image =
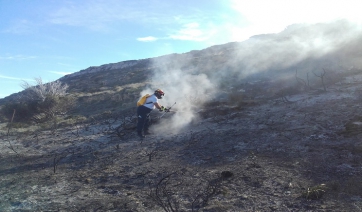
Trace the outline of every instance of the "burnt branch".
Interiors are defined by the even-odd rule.
[[[129,134],[134,131],[135,131],[136,127],[135,121],[132,115],[130,114],[122,114],[122,116],[120,116],[121,122],[121,124],[117,127],[114,130],[114,131],[117,135],[119,138],[123,138],[125,135]]]
[[[151,162],[153,157],[157,155],[159,152],[159,151],[156,147],[155,149],[147,150],[146,149],[144,155],[147,156],[148,156],[148,161]]]
[[[298,74],[298,70],[296,70],[295,77],[298,83],[302,85],[303,87],[307,87],[307,84],[305,80],[297,76]]]
[[[55,175],[56,171],[56,170],[59,163],[62,159],[66,157],[66,156],[63,155],[62,157],[62,155],[58,157],[57,153],[56,155],[55,153],[53,160],[53,171]]]
[[[298,76],[298,71],[297,69],[295,75],[296,81],[297,81],[299,85],[301,85],[303,89],[308,90],[312,89],[310,85],[309,77],[309,73],[307,73],[307,79],[305,80],[299,77]]]
[[[149,196],[150,196],[152,200],[158,204],[165,212],[177,212],[179,208],[179,203],[175,196],[175,193],[174,188],[181,185],[183,183],[181,182],[174,184],[172,180],[171,181],[171,176],[176,174],[178,172],[174,172],[172,173],[167,175],[159,180],[154,190],[151,189]]]
[[[224,178],[222,175],[221,177],[211,180],[209,180],[207,184],[205,189],[204,189],[196,196],[191,205],[192,209],[192,212],[195,211],[197,211],[202,208],[206,206],[211,198],[216,195],[217,195],[220,189],[220,187],[221,183]]]
[[[13,151],[18,155],[19,155],[17,151],[15,150],[10,141],[9,134],[10,136],[10,131],[12,126],[13,120],[15,116],[16,111],[14,108],[13,113],[13,114],[10,122],[8,127],[7,134],[7,139],[9,144],[9,148]]]
[[[317,74],[313,72],[313,73],[315,76],[320,78],[321,80],[321,81],[324,91],[326,91],[326,86],[324,81],[325,73],[326,75],[326,71],[323,67],[323,73],[322,73],[319,75],[317,75]]]
[[[220,194],[220,190],[222,182],[232,177],[233,173],[229,171],[223,171],[219,177],[212,179],[207,179],[203,177],[194,177],[194,172],[190,178],[185,175],[186,172],[184,168],[179,171],[176,171],[161,178],[150,191],[149,195],[153,201],[167,212],[173,212],[180,211],[180,207],[183,210],[188,207],[193,212],[198,211],[207,206],[210,200],[217,195]],[[189,201],[181,201],[186,199]]]

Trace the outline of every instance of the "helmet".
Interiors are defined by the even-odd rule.
[[[162,99],[162,95],[163,97],[165,93],[160,89],[157,89],[154,93],[158,99]]]

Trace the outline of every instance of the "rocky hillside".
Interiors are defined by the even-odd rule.
[[[187,96],[189,91],[183,88],[187,86],[196,87],[199,93],[209,93],[212,97],[222,92],[222,97],[238,90],[247,90],[252,92],[245,92],[251,98],[269,97],[286,90],[300,90],[304,87],[322,88],[324,83],[328,86],[355,72],[362,66],[360,59],[362,53],[359,48],[362,38],[354,26],[343,21],[339,21],[334,23],[309,25],[293,25],[278,34],[257,35],[244,42],[235,42],[214,46],[201,50],[193,51],[182,54],[172,54],[155,58],[127,61],[88,68],[61,78],[58,80],[69,85],[68,93],[77,99],[77,107],[73,112],[78,114],[87,115],[95,114],[122,109],[129,109],[134,107],[134,103],[139,97],[141,92],[161,87],[169,94],[183,97]],[[21,92],[0,100],[0,105],[17,100]],[[200,76],[206,79],[202,82],[198,81],[193,85],[180,83]],[[207,83],[212,85],[213,89],[201,87]],[[176,92],[174,87],[183,87]]]
[[[230,211],[362,211],[362,205],[362,124],[362,71],[360,45],[362,38],[351,25],[345,24],[341,32],[341,22],[326,24],[290,26],[279,34],[255,36],[245,42],[224,44],[197,51],[134,61],[128,61],[89,68],[59,79],[70,86],[68,93],[78,101],[75,109],[61,119],[65,124],[56,119],[51,122],[23,126],[0,124],[0,188],[0,211],[203,211],[207,212]],[[158,87],[164,88],[166,95],[160,102],[166,106],[175,104],[170,113],[152,112],[152,135],[143,140],[138,139],[135,132],[135,103],[141,93],[149,92]],[[17,93],[1,100],[0,105],[17,99]]]
[[[153,112],[152,135],[142,141],[137,138],[135,131],[135,118],[133,113],[120,115],[109,114],[102,119],[87,121],[70,126],[48,130],[38,128],[23,133],[11,128],[10,133],[2,132],[1,137],[0,159],[1,180],[0,207],[1,211],[201,211],[215,212],[228,211],[360,211],[362,207],[362,145],[361,141],[362,129],[362,110],[361,106],[362,74],[356,74],[345,78],[324,91],[316,89],[265,101],[251,101],[236,105],[216,102],[197,111],[197,118],[181,130],[174,132],[170,127],[176,114],[186,114],[176,108],[159,119],[161,113]]]

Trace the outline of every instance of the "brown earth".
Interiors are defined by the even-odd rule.
[[[361,104],[362,76],[353,76],[336,85],[328,87],[327,91],[313,90],[281,99],[274,99],[267,101],[256,101],[252,104],[210,106],[198,112],[200,118],[178,134],[154,134],[141,141],[135,135],[133,121],[123,125],[120,118],[111,116],[106,119],[93,121],[47,131],[38,130],[22,133],[4,128],[1,135],[0,162],[1,187],[0,200],[0,211],[175,211],[342,211],[362,211],[362,108]],[[166,124],[172,113],[163,116],[161,124]]]

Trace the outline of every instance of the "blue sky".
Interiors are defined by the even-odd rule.
[[[343,18],[355,21],[361,22],[358,0],[334,1],[288,0],[139,0],[7,0],[0,0],[0,99],[22,90],[20,85],[24,80],[32,84],[32,80],[36,77],[40,77],[46,82],[53,81],[63,76],[89,67],[128,60],[148,58],[174,53],[182,53],[190,51],[203,49],[213,45],[236,41],[243,41],[253,35],[267,33],[277,33],[281,31],[287,26],[294,23],[310,23],[325,22]]]

